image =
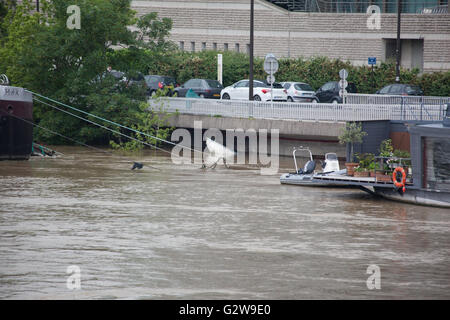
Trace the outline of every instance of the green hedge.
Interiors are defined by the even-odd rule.
[[[324,57],[312,57],[314,58],[279,59],[279,69],[275,76],[277,81],[299,81],[308,83],[316,90],[327,81],[339,80],[339,69],[346,68],[349,72],[348,82],[355,82],[359,93],[373,93],[385,86],[395,82],[395,63],[381,63],[374,68],[373,73],[371,67],[365,66],[353,66],[350,62]],[[174,76],[180,84],[191,78],[202,78],[217,79],[217,51],[204,51],[195,53],[176,51],[164,54],[149,52],[140,53],[131,49],[112,51],[109,56],[110,62],[113,68],[124,70],[136,69],[146,74],[154,74]],[[409,70],[401,69],[401,82],[420,85],[426,95],[441,96],[450,96],[450,71],[432,73],[420,75],[418,69]],[[225,86],[249,77],[249,57],[245,54],[228,51],[223,53],[223,82]],[[267,75],[263,69],[263,58],[254,58],[254,79],[265,79]]]

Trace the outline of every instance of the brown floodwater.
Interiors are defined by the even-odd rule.
[[[255,168],[227,169],[220,165],[213,170],[201,170],[198,165],[175,165],[167,155],[152,152],[124,157],[114,156],[76,147],[57,147],[65,156],[54,159],[34,157],[28,161],[0,161],[0,299],[382,299],[450,299],[450,210],[398,203],[374,197],[356,189],[336,188],[314,188],[280,185],[279,175],[264,176]],[[366,272],[369,264],[380,267],[380,289],[369,290],[366,282],[370,275]],[[67,284],[69,266],[79,266],[81,290],[69,290]],[[141,161],[156,168],[146,166],[141,170],[131,170],[130,158]],[[292,167],[291,158],[281,160],[284,171]]]

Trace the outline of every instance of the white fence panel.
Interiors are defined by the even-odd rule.
[[[200,99],[192,98],[162,98],[160,99],[150,99],[149,102],[150,109],[163,109],[169,112],[178,112],[182,114],[204,115],[243,118],[270,119],[303,120],[326,121],[358,121],[381,120],[431,120],[438,121],[442,120],[445,109],[445,105],[421,104],[324,104],[281,102],[265,102],[230,100]]]

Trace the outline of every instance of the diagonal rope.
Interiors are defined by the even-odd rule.
[[[159,150],[170,154],[171,152],[168,151],[143,141],[131,136],[125,134],[113,129],[107,127],[90,120],[74,114],[45,102],[40,100],[36,98],[34,98],[34,100],[51,107],[57,110],[65,113],[75,117],[79,119],[95,125],[112,132],[141,143],[145,145]]]
[[[8,115],[20,120],[21,120],[28,124],[32,125],[56,135],[57,135],[70,141],[84,146],[91,149],[114,156],[116,156],[114,153],[103,150],[99,148],[94,147],[66,136],[62,134],[52,130],[39,125],[35,123],[8,113],[4,110],[0,109],[0,110]],[[154,169],[160,170],[160,169],[147,164],[146,166],[147,166]],[[128,158],[129,160],[135,162],[133,163],[137,163],[135,161]]]
[[[95,118],[120,127],[134,132],[166,143],[188,149],[188,150],[196,152],[203,153],[202,151],[190,148],[186,146],[181,146],[173,142],[142,132],[125,126],[120,124],[98,116],[79,109],[50,98],[26,89],[26,91],[34,95],[71,109],[82,113]],[[112,130],[108,128],[102,127],[109,130]],[[40,101],[36,97],[35,100]],[[98,125],[92,121],[91,123]],[[54,106],[49,105],[53,108]],[[64,111],[59,109],[57,110]],[[79,118],[82,119],[86,120],[83,118]]]

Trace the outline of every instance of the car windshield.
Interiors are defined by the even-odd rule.
[[[139,72],[135,73],[136,72],[131,72],[130,74],[129,72],[130,78],[131,80],[138,81],[144,80],[144,79],[143,75]]]
[[[119,71],[111,71],[110,74],[115,77],[115,78],[120,79],[124,76],[124,73]]]
[[[357,91],[356,87],[354,83],[348,83],[347,89],[346,87],[347,92],[352,93],[357,93]]]
[[[167,85],[175,85],[176,83],[175,79],[170,77],[163,77],[162,80],[163,83]]]
[[[218,81],[216,80],[206,80],[206,81],[209,86],[209,87],[214,88],[223,88],[222,84]]]
[[[161,77],[157,76],[153,76],[149,75],[144,77],[148,85],[152,86],[152,85],[156,86],[161,79]]]
[[[267,84],[266,84],[261,81],[253,81],[253,86],[256,87],[267,87]]]
[[[254,83],[254,87],[263,87],[265,88],[270,87],[272,86],[265,81],[255,80]],[[273,88],[276,89],[284,89],[284,87],[279,83],[275,83],[277,82],[273,83]]]
[[[408,91],[415,91],[413,92],[419,93],[421,90],[422,89],[418,86],[407,86],[406,89]]]
[[[308,84],[302,83],[298,83],[294,85],[294,88],[297,90],[310,91],[314,91],[310,85]]]
[[[279,83],[273,83],[273,88],[280,89],[284,89],[284,87]],[[269,84],[268,86],[270,86]]]

